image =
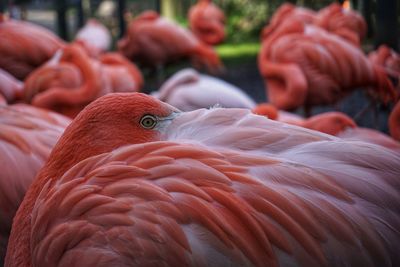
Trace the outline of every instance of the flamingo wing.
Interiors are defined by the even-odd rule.
[[[214,109],[191,112],[177,117],[170,125],[171,132],[165,132],[164,141],[124,146],[113,151],[88,158],[72,167],[56,182],[49,181],[41,190],[32,213],[32,263],[37,266],[209,266],[344,266],[395,266],[400,260],[397,252],[400,205],[399,183],[400,169],[400,156],[392,151],[362,142],[352,142],[263,118],[242,110],[228,109]],[[217,125],[221,131],[207,138],[202,129],[210,130]],[[241,129],[230,137],[226,133],[234,128]],[[286,137],[269,136],[279,132]],[[289,143],[293,138],[298,144]]]

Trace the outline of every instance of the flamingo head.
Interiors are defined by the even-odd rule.
[[[150,96],[139,93],[115,93],[106,95],[97,99],[80,112],[63,134],[50,156],[53,162],[49,162],[51,169],[57,169],[56,178],[59,171],[64,171],[76,163],[91,156],[107,152],[122,146],[130,144],[136,144],[161,140],[163,131],[175,117],[179,114],[179,110]]]
[[[251,111],[255,114],[265,116],[270,119],[275,120],[278,118],[278,111],[276,107],[270,104],[266,103],[263,103],[258,105]]]

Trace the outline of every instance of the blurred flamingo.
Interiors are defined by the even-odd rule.
[[[357,125],[350,117],[345,114],[341,112],[326,112],[319,114],[313,116],[305,119],[298,115],[283,111],[279,111],[271,104],[264,103],[257,106],[251,111],[256,114],[265,116],[273,120],[277,120],[283,122],[317,131],[336,136],[348,128],[355,128]]]
[[[301,21],[307,24],[312,24],[316,16],[316,12],[310,9],[303,7],[297,7],[290,3],[284,3],[275,11],[269,22],[263,29],[261,35],[262,40],[269,38],[274,32],[274,31],[278,29],[283,22],[289,20],[287,19],[292,19]]]
[[[114,53],[107,53],[100,55],[99,59],[102,64],[105,74],[111,81],[112,92],[130,92],[139,91],[143,87],[144,83],[143,77],[139,69],[132,63],[123,56],[121,54],[113,52]]]
[[[400,154],[372,144],[356,141],[348,141],[328,135],[255,116],[245,109],[203,109],[184,113],[145,94],[107,94],[86,107],[67,128],[52,152],[49,159],[29,189],[15,217],[6,258],[6,267],[19,266],[330,266],[398,266],[400,262],[398,247],[400,240]]]
[[[185,58],[190,58],[196,67],[206,66],[209,71],[214,73],[219,72],[222,67],[219,57],[213,49],[200,41],[189,31],[172,22],[165,18],[161,17],[154,11],[145,11],[133,20],[130,23],[125,37],[118,42],[118,48],[120,52],[130,59],[141,63],[146,66],[159,68],[169,63]]]
[[[1,69],[0,70],[0,95],[1,95],[5,98],[7,102],[11,103],[22,97],[23,85],[23,83],[7,72]]]
[[[62,133],[64,129],[70,122],[70,120],[60,115],[24,104],[18,104],[7,106],[4,102],[0,108],[0,166],[1,166],[0,179],[0,266],[3,266],[6,250],[8,237],[10,233],[13,218],[22,200],[27,189],[39,170],[46,160],[52,148]]]
[[[37,25],[28,22],[6,19],[0,12],[0,67],[22,81],[29,73],[51,58],[56,51],[64,45],[64,42],[50,31]]]
[[[358,140],[375,144],[386,147],[387,148],[396,151],[400,153],[400,143],[393,138],[381,132],[374,129],[367,128],[361,127],[357,127],[353,128],[349,128],[339,133],[337,136],[344,139],[357,141]]]
[[[290,20],[285,22],[268,39],[264,40],[258,58],[259,70],[264,79],[268,89],[268,100],[279,109],[291,110],[302,106],[306,107],[306,113],[310,114],[310,108],[315,105],[324,105],[336,103],[357,88],[368,89],[372,87],[375,94],[382,102],[387,103],[396,99],[396,93],[383,68],[369,61],[361,50],[335,35],[331,34],[320,28],[310,25],[306,25],[300,21]]]
[[[358,12],[351,10],[347,10],[345,9],[337,3],[333,3],[317,12],[307,8],[301,7],[297,7],[294,5],[286,2],[277,9],[271,19],[269,24],[264,27],[261,36],[263,40],[266,39],[286,21],[294,19],[303,23],[310,24],[320,27],[343,38],[356,46],[360,46],[362,39],[366,37],[367,26],[365,20]]]
[[[105,52],[109,50],[111,46],[112,39],[110,31],[102,24],[97,20],[92,18],[87,21],[84,27],[79,30],[76,35],[74,42],[80,43],[85,49],[90,56],[96,57]]]
[[[140,72],[135,65],[116,53],[112,53],[101,55],[99,61],[91,58],[79,44],[72,44],[67,46],[61,51],[47,64],[36,70],[27,78],[24,88],[24,95],[26,101],[36,106],[51,109],[68,116],[73,117],[89,103],[102,95],[112,92],[131,92],[138,91],[143,84],[143,79]]]
[[[201,108],[209,108],[217,105],[228,108],[252,108],[257,104],[240,89],[224,81],[208,75],[200,74],[193,69],[185,69],[178,72],[171,77],[161,86],[159,90],[153,93],[153,96],[183,111],[189,111]]]
[[[343,38],[359,47],[361,45],[361,41],[366,37],[367,31],[367,25],[365,20],[361,14],[357,12],[350,9],[346,9],[338,3],[333,3],[328,6],[322,9],[318,12],[316,17],[314,21],[314,25],[322,28]]]
[[[400,93],[400,55],[395,51],[386,45],[384,44],[379,46],[377,50],[373,51],[371,51],[368,55],[369,60],[374,64],[381,66],[385,69],[389,76],[394,80],[394,84],[397,84],[397,88]]]
[[[272,105],[267,103],[258,104],[252,111],[254,114],[265,116],[270,119],[318,131],[336,136],[348,140],[369,142],[370,143],[380,145],[393,150],[400,152],[400,143],[389,136],[379,131],[370,128],[358,127],[354,121],[350,117],[343,113],[339,112],[327,112],[316,115],[306,119],[296,114],[279,110],[279,111]]]
[[[225,37],[225,16],[222,10],[217,6],[210,0],[199,0],[198,3],[191,7],[188,14],[189,25],[191,30],[195,35],[198,38],[202,41],[210,45],[216,45],[222,43]]]

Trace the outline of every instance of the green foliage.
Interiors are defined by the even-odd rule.
[[[262,0],[214,0],[215,3],[224,10],[227,20],[227,42],[245,42],[257,40],[262,28],[266,23],[272,6],[268,1]]]

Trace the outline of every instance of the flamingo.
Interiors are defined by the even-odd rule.
[[[101,55],[98,60],[90,58],[83,48],[77,44],[70,44],[58,53],[47,64],[36,70],[28,77],[25,83],[24,90],[25,100],[35,106],[51,109],[68,116],[75,117],[88,103],[105,94],[113,92],[117,92],[138,91],[143,84],[143,79],[141,74],[137,67],[117,53],[109,53]]]
[[[310,129],[324,133],[337,136],[344,131],[349,128],[355,128],[357,125],[350,117],[345,114],[341,112],[333,112],[335,111],[321,113],[305,119],[298,115],[283,111],[279,111],[271,104],[264,103],[257,106],[251,111],[256,114],[265,116],[270,119],[275,120]]]
[[[368,58],[372,63],[383,67],[390,77],[394,79],[397,83],[397,87],[399,91],[400,89],[400,55],[395,51],[386,45],[384,44],[379,46],[377,50],[373,51],[372,51],[368,54]]]
[[[87,21],[84,27],[79,30],[76,35],[74,42],[80,43],[85,49],[91,57],[96,57],[105,52],[109,50],[111,46],[112,39],[110,31],[102,24],[97,20],[92,18]]]
[[[294,5],[289,3],[285,3],[278,8],[273,15],[269,24],[264,27],[261,36],[262,40],[269,38],[285,21],[292,20],[296,20],[306,24],[317,26],[337,35],[356,46],[359,47],[363,38],[366,36],[367,26],[365,20],[358,12],[351,10],[347,10],[337,3],[333,3],[317,12],[307,8],[301,7],[297,7]]]
[[[144,83],[143,77],[140,70],[132,63],[119,53],[114,52],[102,54],[99,58],[106,75],[111,81],[112,92],[130,92],[139,91],[143,87]]]
[[[367,25],[365,20],[361,14],[355,11],[346,8],[342,6],[338,3],[333,3],[328,6],[322,9],[318,13],[313,24],[322,28],[343,38],[358,47],[360,47],[362,40],[366,37],[367,31]]]
[[[199,0],[198,3],[190,8],[188,14],[189,25],[192,32],[202,41],[210,45],[216,45],[222,43],[225,37],[225,16],[222,10],[217,6],[210,0]]]
[[[217,78],[199,73],[193,69],[187,68],[176,73],[163,84],[158,91],[154,92],[153,95],[159,99],[183,111],[189,111],[201,108],[205,108],[212,107],[216,105],[229,108],[252,108],[257,104],[250,97],[237,87]]]
[[[27,189],[39,170],[44,164],[51,150],[67,125],[70,123],[70,120],[60,115],[24,104],[16,104],[8,106],[4,102],[0,107],[0,215],[0,266],[3,266],[6,250],[7,240],[10,233],[13,218],[20,204]]]
[[[7,102],[13,102],[20,98],[21,98],[23,90],[23,83],[7,72],[1,69],[0,70],[0,95],[1,95],[5,98]]]
[[[192,33],[169,20],[160,16],[156,11],[146,11],[130,22],[127,32],[124,38],[118,42],[118,50],[124,55],[130,59],[151,67],[161,67],[168,63],[176,61],[183,58],[190,58],[196,67],[206,66],[210,72],[216,73],[222,70],[222,64],[216,52],[209,46],[198,40]]]
[[[268,39],[264,40],[258,57],[259,70],[267,85],[269,101],[279,109],[290,110],[303,106],[309,111],[312,106],[317,105],[335,104],[349,93],[357,88],[374,88],[375,94],[385,103],[396,100],[396,93],[383,68],[370,62],[361,50],[347,42],[343,39],[320,28],[302,23],[301,21],[289,20],[281,25]]]
[[[0,68],[10,73],[18,79],[22,80],[31,72],[39,66],[51,58],[56,51],[64,45],[64,42],[51,32],[44,28],[28,22],[6,19],[0,12]]]
[[[400,154],[379,146],[357,141],[349,141],[254,115],[247,109],[202,109],[185,113],[150,96],[138,93],[117,93],[103,96],[87,106],[68,127],[52,151],[49,159],[28,190],[14,220],[6,258],[6,267],[19,266],[344,266],[398,266],[400,262],[398,247],[400,240]]]
[[[395,151],[400,152],[400,142],[389,136],[381,132],[374,129],[367,128],[361,127],[350,128],[346,129],[338,134],[337,136],[344,139],[357,141],[358,140],[375,144],[383,146],[387,148]]]

